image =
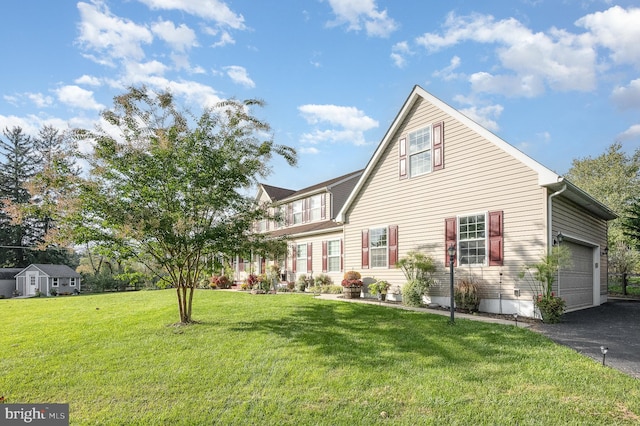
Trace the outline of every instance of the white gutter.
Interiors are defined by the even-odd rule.
[[[547,207],[548,209],[548,244],[549,254],[551,249],[553,240],[552,231],[552,226],[553,222],[552,217],[552,207],[553,207],[552,203],[552,199],[557,196],[564,192],[567,188],[567,184],[564,184],[563,188],[550,195],[549,194]],[[562,179],[564,178],[559,178]]]

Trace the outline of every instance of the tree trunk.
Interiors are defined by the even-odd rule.
[[[179,307],[180,317],[180,323],[187,324],[192,322],[191,317],[191,304],[192,294],[187,295],[187,287],[183,286],[179,286],[177,289],[177,294]],[[190,290],[193,292],[193,289]]]

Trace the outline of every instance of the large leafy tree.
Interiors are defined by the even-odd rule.
[[[268,124],[253,116],[252,108],[261,106],[262,102],[229,100],[205,111],[198,117],[191,117],[180,111],[170,93],[155,93],[143,87],[132,89],[114,99],[114,108],[103,113],[103,118],[109,125],[92,131],[75,130],[76,138],[92,141],[95,145],[94,151],[87,159],[90,165],[90,177],[83,188],[80,207],[76,215],[75,237],[77,242],[97,242],[113,259],[136,258],[176,288],[181,323],[191,323],[193,295],[207,256],[245,252],[248,246],[260,247],[268,244],[261,235],[251,232],[254,222],[267,216],[267,210],[255,204],[247,194],[248,189],[270,173],[269,162],[274,155],[280,155],[292,166],[296,161],[296,152],[289,147],[273,144]]]
[[[606,205],[621,217],[609,223],[609,246],[614,247],[624,239],[622,227],[622,218],[632,201],[640,196],[640,152],[636,151],[631,155],[623,152],[621,143],[614,143],[601,155],[594,158],[590,157],[573,160],[571,168],[566,175],[570,181]]]

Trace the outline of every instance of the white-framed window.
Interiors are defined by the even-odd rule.
[[[305,273],[307,270],[307,244],[297,244],[296,249],[296,271],[299,273]]]
[[[412,177],[427,173],[431,171],[431,166],[432,162],[431,157],[431,125],[422,129],[417,130],[408,134],[409,173],[410,176]]]
[[[459,257],[461,265],[486,265],[487,251],[486,247],[487,243],[486,232],[487,227],[486,214],[477,214],[458,217],[458,223]]]
[[[52,287],[58,287],[59,285],[59,278],[52,278]],[[35,280],[35,277],[32,277],[33,280]]]
[[[297,200],[299,201],[294,201],[292,204],[293,216],[293,224],[301,224],[303,221],[303,200]]]
[[[341,240],[332,240],[327,242],[327,270],[330,272],[339,272],[340,270],[341,244]]]
[[[381,228],[376,228],[370,229],[369,234],[370,246],[369,244],[370,261],[371,268],[380,267],[388,267],[388,242],[387,227],[383,227]]]
[[[275,228],[281,228],[283,227],[285,223],[284,218],[284,210],[281,206],[277,206],[274,211],[275,215]]]
[[[75,277],[71,277],[70,280],[70,286],[76,286],[76,279]]]
[[[321,195],[316,195],[309,198],[309,221],[316,221],[321,219]]]

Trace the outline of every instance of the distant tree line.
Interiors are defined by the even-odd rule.
[[[75,146],[66,133],[46,124],[34,138],[26,134],[20,126],[5,128],[0,136],[0,267],[25,267],[32,263],[60,263],[75,267],[78,263],[78,257],[74,252],[63,245],[54,242],[54,237],[57,231],[57,222],[62,211],[59,207],[74,198],[73,187],[79,176],[80,170],[76,165]]]

